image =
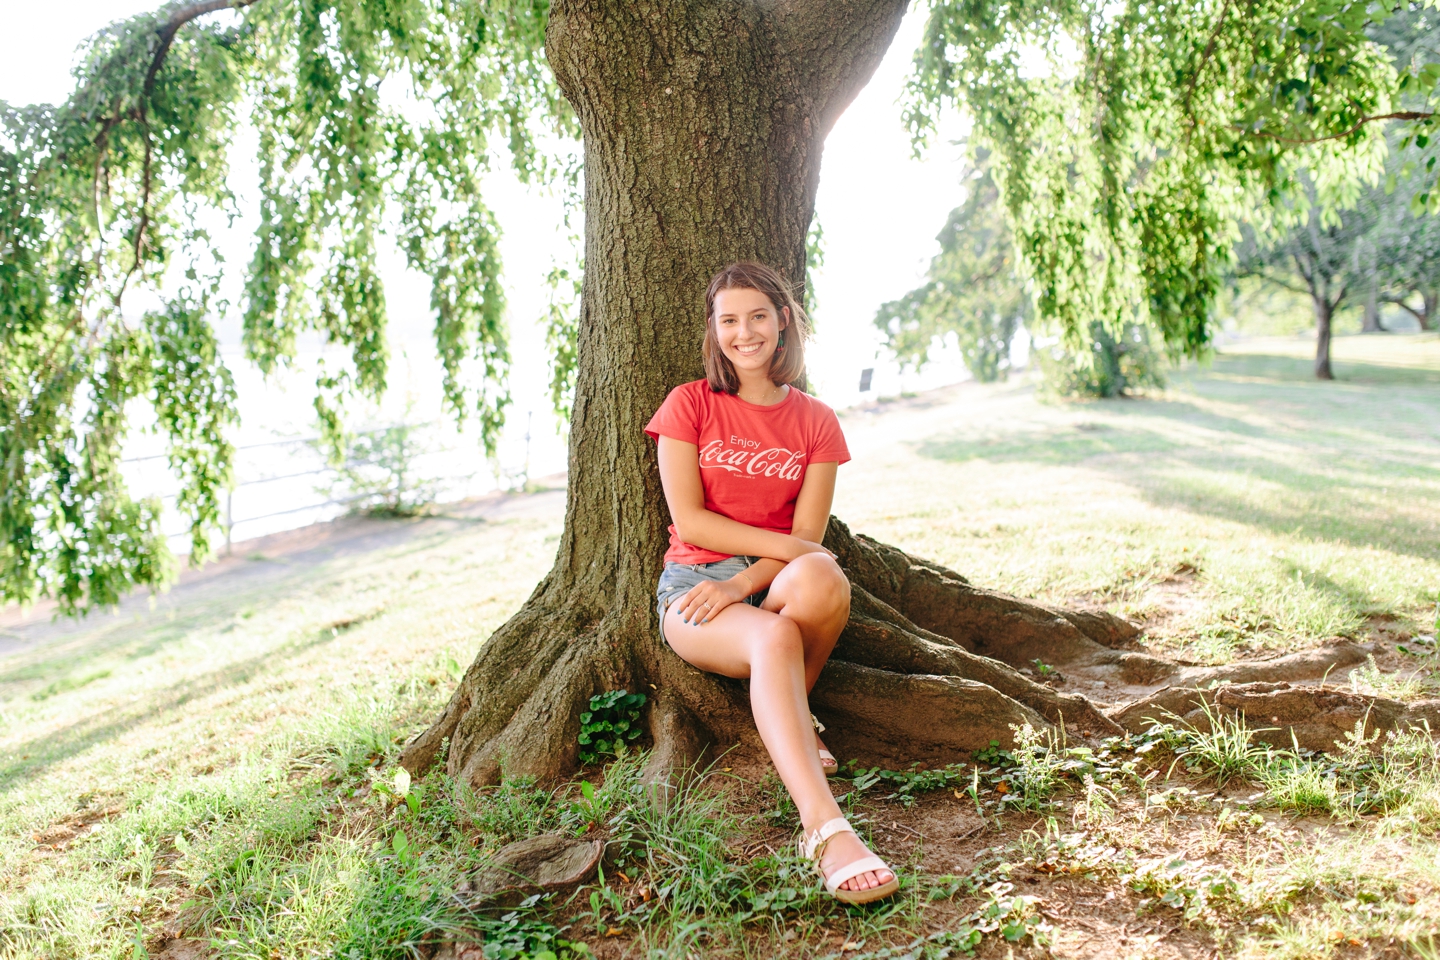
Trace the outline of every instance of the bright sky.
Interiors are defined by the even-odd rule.
[[[937,247],[935,238],[949,211],[960,202],[959,147],[942,141],[921,161],[913,159],[897,103],[921,32],[923,13],[911,12],[874,79],[841,118],[827,143],[816,209],[825,237],[825,267],[815,276],[819,338],[811,352],[811,375],[820,396],[839,407],[860,399],[857,388],[861,368],[876,367],[874,396],[959,379],[964,374],[955,357],[938,363],[923,376],[904,377],[880,352],[880,338],[870,323],[879,304],[902,295],[916,284]],[[559,201],[520,186],[507,176],[496,176],[487,197],[506,233],[502,242],[512,338],[514,400],[506,442],[518,443],[532,410],[536,436],[554,437],[545,387],[547,377],[543,332],[535,321],[545,304],[544,279],[561,238]],[[16,104],[64,101],[73,84],[70,74],[76,48],[89,35],[113,20],[154,8],[158,0],[67,0],[51,5],[5,0],[4,31],[0,36],[0,99]],[[411,366],[413,378],[433,388],[433,349],[428,346],[428,291],[424,278],[407,273],[398,254],[390,258],[386,281],[395,350],[408,353],[396,367]],[[306,430],[309,404],[279,383],[265,384],[241,370],[237,353],[232,361],[241,385],[245,434]],[[243,198],[255,180],[254,149],[238,141],[232,156],[234,187]],[[242,217],[228,237],[218,239],[231,264],[247,262],[252,223]],[[563,467],[563,445],[546,440],[533,475]],[[220,325],[224,341],[238,343],[238,323],[232,318]]]

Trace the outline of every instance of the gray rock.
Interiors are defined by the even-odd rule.
[[[472,906],[513,904],[534,893],[568,890],[582,883],[593,874],[603,854],[604,844],[599,840],[583,840],[557,835],[543,835],[510,844],[498,851],[492,862],[473,875],[473,891],[460,895],[466,903]]]

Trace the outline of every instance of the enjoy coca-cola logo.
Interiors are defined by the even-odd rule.
[[[699,464],[702,469],[723,469],[738,475],[756,477],[778,478],[784,480],[799,480],[802,474],[804,450],[793,451],[782,447],[751,450],[728,448],[723,440],[717,439],[704,445],[699,452]]]

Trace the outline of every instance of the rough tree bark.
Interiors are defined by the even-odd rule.
[[[763,260],[801,281],[825,135],[875,69],[900,23],[906,0],[759,0],[701,4],[676,0],[556,0],[547,31],[548,59],[584,128],[586,231],[577,388],[571,427],[566,521],[554,567],[520,610],[485,642],[441,716],[407,746],[401,762],[418,774],[442,758],[451,773],[481,785],[504,771],[552,779],[576,765],[579,716],[591,695],[611,689],[641,690],[652,697],[649,721],[655,775],[691,764],[711,745],[756,744],[744,684],[699,673],[659,641],[653,597],[669,524],[652,445],[641,428],[671,387],[702,376],[703,286],[713,271],[738,258]],[[1086,698],[1059,692],[1016,669],[1037,658],[1098,683],[1136,681],[1136,697],[1178,681],[1197,687],[1206,678],[1128,648],[1137,630],[1109,615],[1068,613],[974,588],[957,574],[849,532],[833,519],[826,539],[854,583],[854,614],[812,700],[844,754],[878,762],[944,758],[1011,737],[1009,724],[1066,724],[1079,734],[1122,729]]]

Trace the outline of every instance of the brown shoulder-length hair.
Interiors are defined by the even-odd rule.
[[[810,332],[807,317],[794,296],[790,286],[775,269],[763,264],[745,261],[731,264],[715,275],[708,285],[705,301],[706,327],[702,350],[707,380],[712,391],[736,394],[741,383],[731,361],[725,357],[719,345],[715,319],[715,299],[720,291],[737,288],[753,289],[765,295],[771,302],[782,325],[784,346],[772,356],[768,377],[776,384],[789,384],[801,390],[806,388],[804,346]],[[789,323],[784,321],[788,309]]]

